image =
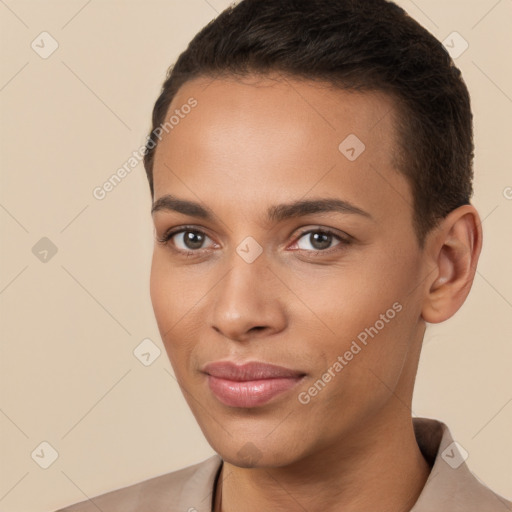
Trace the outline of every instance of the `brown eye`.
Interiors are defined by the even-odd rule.
[[[338,235],[326,230],[317,229],[308,231],[302,234],[296,243],[298,249],[308,251],[326,251],[346,241],[344,240]]]
[[[195,250],[200,249],[206,237],[204,234],[197,231],[183,231],[177,234],[182,235],[181,242],[184,246],[184,250]],[[177,238],[180,239],[179,235]]]
[[[180,229],[172,230],[165,233],[159,240],[157,241],[163,245],[168,245],[170,241],[173,249],[177,251],[189,254],[194,252],[198,252],[204,248],[203,245],[206,239],[210,239],[205,233],[200,230],[188,228],[182,228]]]

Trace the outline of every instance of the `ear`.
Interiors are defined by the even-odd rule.
[[[480,218],[476,209],[471,205],[464,205],[449,213],[427,239],[425,250],[429,257],[429,267],[434,269],[426,283],[427,287],[422,312],[422,318],[428,323],[438,323],[448,319],[462,306],[472,286],[479,256],[481,251],[483,235]]]

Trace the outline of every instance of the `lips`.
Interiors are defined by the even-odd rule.
[[[214,377],[237,381],[246,381],[277,378],[292,378],[305,375],[304,373],[279,366],[260,362],[251,362],[240,365],[227,361],[217,362],[207,364],[203,369],[204,372]]]
[[[305,376],[304,372],[261,362],[251,362],[240,365],[227,361],[221,361],[207,364],[202,371],[207,374],[209,388],[219,401],[228,406],[248,408],[263,405],[275,397],[295,387]]]

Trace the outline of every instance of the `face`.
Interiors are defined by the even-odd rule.
[[[421,319],[422,280],[427,270],[412,226],[412,193],[406,180],[392,165],[395,142],[392,100],[384,94],[347,92],[316,83],[288,79],[247,77],[243,80],[200,78],[185,84],[171,103],[166,120],[178,110],[179,121],[163,136],[154,156],[155,243],[150,288],[157,323],[175,374],[190,407],[209,443],[227,461],[240,466],[285,466],[319,453],[337,454],[348,444],[353,448],[379,430],[392,427],[397,418],[411,412],[404,406],[410,399],[424,323]]]

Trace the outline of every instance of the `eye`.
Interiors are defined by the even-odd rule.
[[[324,228],[316,228],[302,233],[295,243],[297,249],[309,252],[324,253],[331,252],[331,250],[340,245],[348,245],[351,240]]]
[[[349,235],[343,236],[325,228],[316,228],[302,232],[290,248],[293,250],[301,250],[315,255],[326,254],[342,249],[351,243]],[[203,246],[208,239],[212,242],[211,246],[217,246],[205,232],[194,227],[183,226],[180,228],[171,229],[165,232],[163,236],[156,239],[159,243],[165,246],[169,246],[175,252],[188,256],[192,256],[197,255],[212,248]]]
[[[204,232],[196,228],[186,227],[182,227],[182,228],[166,231],[162,237],[157,239],[158,242],[163,245],[169,245],[169,241],[173,241],[171,245],[175,251],[190,255],[201,251],[199,250],[204,250],[203,245],[206,239],[211,240]]]

